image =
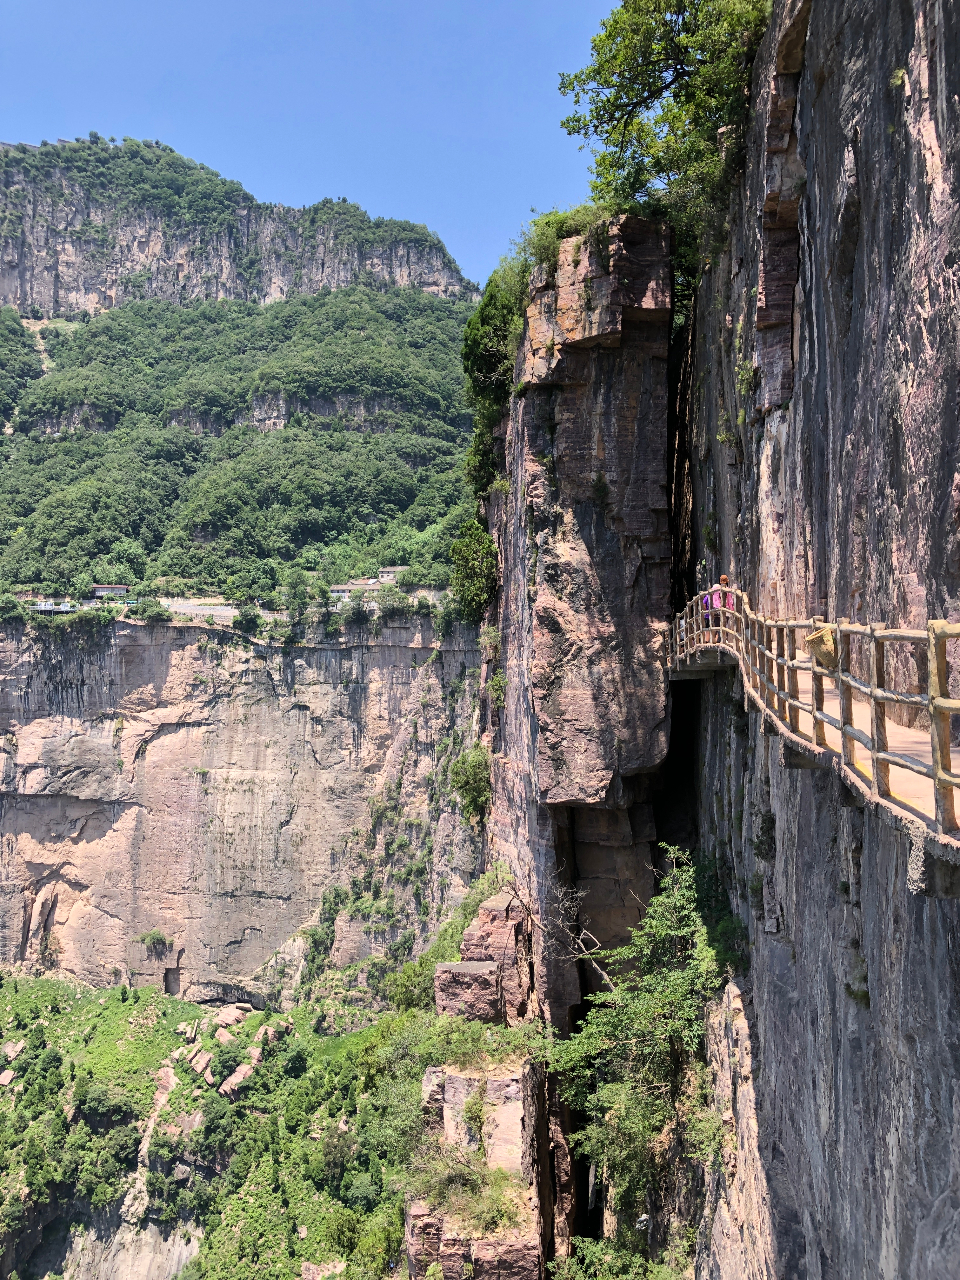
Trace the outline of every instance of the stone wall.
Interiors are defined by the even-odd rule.
[[[503,582],[497,612],[507,684],[506,707],[484,709],[485,738],[495,753],[489,851],[511,865],[522,891],[543,917],[550,917],[559,884],[585,892],[581,921],[604,943],[622,939],[648,893],[653,824],[648,779],[666,754],[669,726],[664,658],[669,599],[670,544],[667,523],[667,362],[671,293],[669,232],[657,224],[626,217],[611,222],[608,235],[563,240],[556,274],[535,272],[517,369],[523,388],[503,426],[510,493],[492,492],[489,524],[499,547]],[[566,1028],[569,1007],[581,999],[578,975],[564,957],[546,952],[537,936],[538,983],[549,1017]]]
[[[434,841],[421,917],[409,889],[396,889],[419,937],[426,935],[479,868],[478,837],[428,785],[441,741],[470,726],[469,672],[480,664],[473,631],[465,627],[438,645],[428,622],[422,627],[385,628],[380,639],[296,646],[287,651],[267,645],[244,646],[204,626],[116,624],[101,643],[33,643],[20,631],[0,640],[0,961],[51,965],[94,984],[112,983],[115,970],[133,982],[156,981],[192,999],[234,994],[317,911],[325,889],[355,874],[350,833],[370,826],[369,798],[389,784],[402,796],[406,816]],[[376,934],[359,922],[352,943],[341,938],[341,964],[385,948],[394,933]],[[157,928],[172,942],[167,950],[149,951],[137,938]]]

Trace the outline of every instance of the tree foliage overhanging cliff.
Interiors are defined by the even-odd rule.
[[[249,577],[257,595],[269,591],[293,561],[330,579],[376,569],[379,563],[411,563],[425,582],[445,583],[450,542],[472,511],[461,466],[470,422],[457,350],[471,305],[437,298],[416,290],[359,287],[294,298],[262,308],[242,301],[179,306],[159,301],[129,304],[73,328],[50,326],[43,333],[55,367],[41,378],[37,353],[12,310],[2,314],[16,429],[0,446],[0,579],[65,591],[84,573],[108,582],[164,575],[221,588],[240,575]],[[256,396],[302,405],[283,431],[264,433],[234,422],[249,415]],[[45,430],[77,426],[56,438]]]
[[[767,6],[763,0],[626,0],[605,19],[592,43],[592,62],[583,70],[561,76],[561,91],[572,96],[575,109],[563,122],[567,131],[597,144],[593,195],[600,204],[616,209],[637,208],[648,216],[668,218],[676,232],[678,281],[681,306],[696,280],[702,240],[723,207],[731,178],[742,163],[744,135],[749,113],[751,67],[766,23]]]

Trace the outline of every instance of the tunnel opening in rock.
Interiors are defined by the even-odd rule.
[[[699,759],[701,704],[701,680],[685,680],[671,683],[671,722],[668,752],[650,787],[658,866],[663,857],[662,844],[690,850],[696,845],[698,828],[698,803],[697,782]]]
[[[167,995],[179,996],[181,988],[180,970],[178,966],[171,968],[166,968],[164,974],[164,990]]]

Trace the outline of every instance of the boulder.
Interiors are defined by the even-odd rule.
[[[460,1015],[474,1020],[497,1023],[503,1022],[503,1003],[500,966],[496,963],[470,961],[438,965],[435,974],[435,989],[436,1007],[439,1014]]]
[[[254,1066],[244,1063],[239,1065],[236,1069],[220,1086],[218,1092],[222,1095],[231,1098],[235,1098],[237,1086],[253,1074]]]

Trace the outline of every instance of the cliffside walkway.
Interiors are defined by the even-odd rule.
[[[954,791],[960,786],[960,774],[951,771],[950,715],[960,714],[960,699],[948,697],[948,641],[960,638],[960,624],[930,619],[925,630],[901,629],[849,621],[771,619],[754,612],[744,591],[718,585],[700,592],[672,622],[670,637],[670,678],[691,678],[733,663],[739,665],[748,697],[787,739],[791,739],[812,765],[836,760],[846,780],[865,793],[918,818],[941,835],[956,841],[959,836]],[[924,646],[928,684],[925,692],[904,692],[893,687],[888,646]],[[894,722],[887,713],[893,707],[906,709],[900,716],[911,721],[911,728]]]

